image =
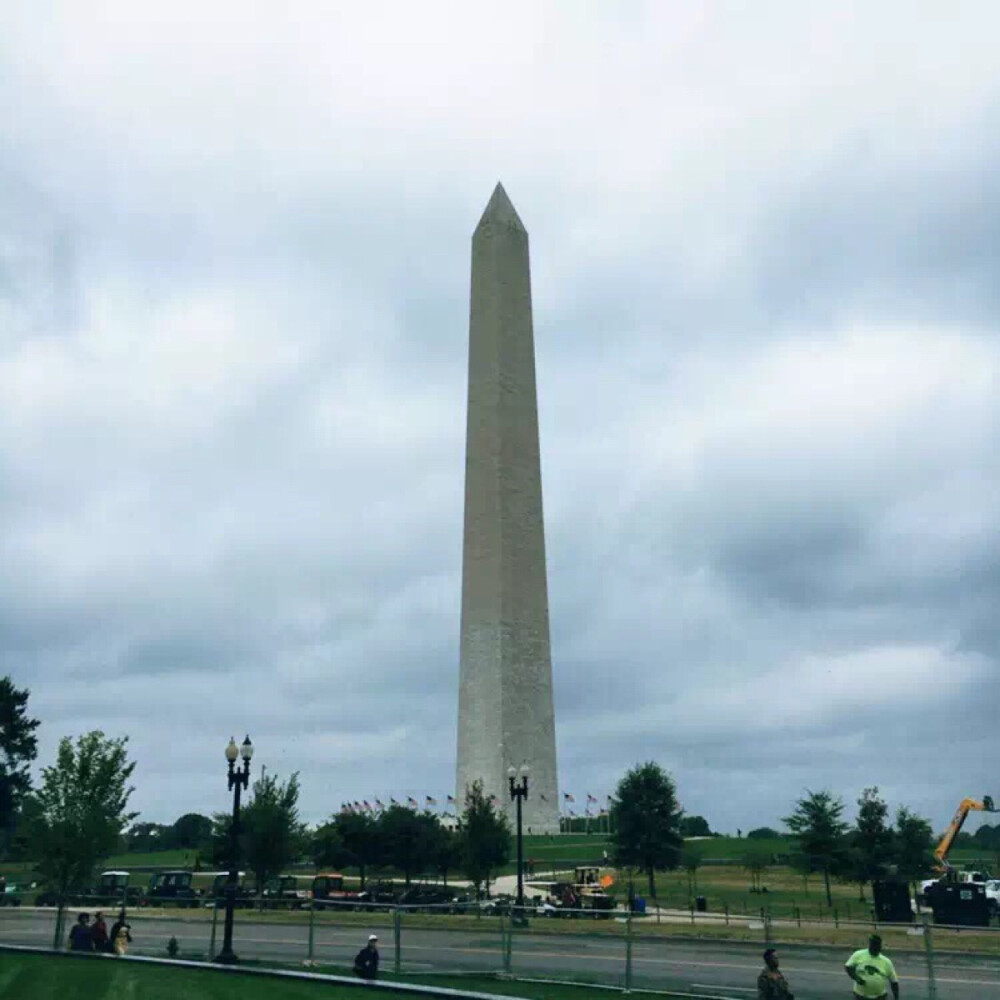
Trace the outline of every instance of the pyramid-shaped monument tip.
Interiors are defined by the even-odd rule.
[[[498,182],[486,207],[477,228],[481,227],[487,224],[501,225],[521,231],[527,232],[507,194],[502,184]]]

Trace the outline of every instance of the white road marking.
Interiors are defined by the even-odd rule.
[[[717,990],[732,990],[741,992],[756,993],[757,988],[728,985],[708,984],[691,983],[692,987]]]

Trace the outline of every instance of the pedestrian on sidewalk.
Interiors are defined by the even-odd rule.
[[[887,996],[889,987],[892,991],[894,1000],[899,999],[899,987],[898,978],[892,962],[882,951],[882,938],[878,935],[871,935],[868,947],[854,952],[845,964],[845,971],[855,984],[853,990],[855,996],[864,1000],[881,1000]]]
[[[372,933],[368,939],[367,945],[359,951],[354,961],[354,973],[363,979],[372,980],[377,978],[379,959],[379,954],[377,946],[378,936]]]
[[[124,956],[127,952],[127,947],[132,941],[130,930],[130,926],[127,922],[124,908],[120,913],[118,918],[113,924],[109,934],[110,950],[115,954],[119,956]]]
[[[107,927],[102,912],[98,911],[95,915],[94,921],[91,927],[91,933],[93,950],[99,952],[107,952],[111,950]]]
[[[779,961],[775,950],[769,948],[763,954],[765,967],[758,976],[757,984],[758,1000],[794,1000],[794,996],[788,986],[786,979],[779,970]]]
[[[89,923],[89,913],[80,913],[76,924],[71,929],[69,937],[69,944],[70,950],[88,952],[93,951],[92,932]]]

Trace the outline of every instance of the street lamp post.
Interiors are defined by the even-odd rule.
[[[232,944],[234,912],[239,875],[238,843],[240,798],[240,790],[248,787],[250,762],[254,748],[248,735],[239,749],[232,737],[224,754],[228,763],[228,786],[234,793],[233,812],[231,828],[230,857],[230,868],[225,893],[225,904],[226,908],[223,946],[215,961],[222,964],[236,964],[239,960],[233,951]],[[242,769],[236,769],[235,764],[238,756],[242,758],[243,764]]]
[[[518,771],[513,766],[509,767],[507,772],[511,799],[516,802],[517,871],[517,906],[522,909],[524,904],[523,879],[523,847],[522,824],[522,801],[528,797],[528,786],[529,768],[527,764],[523,764],[520,769],[520,780],[518,780]]]

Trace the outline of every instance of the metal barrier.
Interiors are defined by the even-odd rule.
[[[347,970],[371,933],[378,934],[382,970],[407,975],[480,973],[526,978],[561,978],[626,990],[665,987],[671,944],[689,949],[692,932],[725,947],[743,948],[751,956],[766,946],[792,947],[801,933],[798,922],[772,920],[766,911],[739,918],[729,913],[727,925],[708,922],[709,914],[695,913],[662,917],[657,929],[657,915],[638,916],[621,910],[561,910],[531,906],[520,911],[504,902],[431,904],[415,907],[357,903],[298,906],[294,901],[289,905],[239,910],[236,922],[235,951],[244,959]],[[177,957],[198,960],[213,959],[220,941],[222,913],[211,901],[200,907],[131,908],[127,914],[134,938],[129,953],[166,957],[171,937],[177,941]],[[971,941],[1000,962],[1000,929],[941,927],[925,919],[921,924],[877,924],[889,954],[910,937],[904,961],[909,974],[920,964],[930,1000],[936,999],[936,968],[954,945]],[[0,909],[0,943],[49,946],[57,938],[63,945],[78,912],[97,908],[76,906],[66,911],[64,925],[58,929],[55,909],[24,907]],[[861,947],[876,927],[870,921],[841,921],[836,931],[839,964],[850,948]],[[922,935],[922,950],[914,950],[912,937]],[[105,907],[109,925],[118,911]],[[807,938],[798,942],[814,949],[817,944]]]

